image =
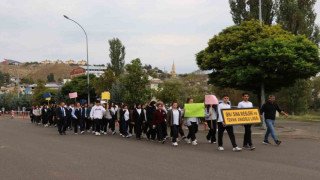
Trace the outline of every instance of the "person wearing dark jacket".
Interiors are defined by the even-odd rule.
[[[42,123],[44,127],[45,127],[49,126],[47,125],[48,121],[48,118],[49,112],[46,104],[45,103],[42,109],[41,108],[41,113]]]
[[[282,142],[278,140],[275,134],[274,125],[275,121],[276,111],[285,116],[288,117],[288,114],[287,114],[279,108],[278,104],[275,101],[275,97],[274,95],[270,95],[269,98],[268,102],[264,103],[260,111],[261,116],[261,118],[264,112],[265,121],[267,126],[267,129],[263,143],[268,145],[270,142],[268,140],[269,135],[271,134],[272,137],[277,145],[280,145],[281,143]]]
[[[128,109],[128,106],[127,105],[123,105],[122,109],[120,109],[120,120],[122,137],[130,138],[128,137],[130,137],[128,133],[128,127],[130,119],[130,113]]]
[[[137,139],[141,139],[142,130],[142,126],[145,121],[145,117],[144,110],[140,107],[142,107],[141,104],[137,104],[135,109],[133,110],[133,114],[132,116],[134,124],[134,125],[136,136]]]
[[[63,101],[60,105],[60,106],[59,108],[58,106],[56,111],[57,111],[56,115],[57,117],[57,121],[58,131],[60,135],[66,135],[67,121],[66,111],[65,104]]]
[[[85,108],[83,107],[81,107],[80,103],[77,103],[77,106],[75,110],[74,126],[74,133],[77,134],[78,130],[78,126],[80,126],[80,132],[82,135],[85,131],[84,130],[83,124],[83,121],[85,121]]]
[[[165,133],[164,132],[166,128],[165,129],[166,124],[165,120],[167,117],[167,113],[162,109],[164,104],[160,103],[157,105],[158,109],[154,112],[153,124],[153,128],[157,130],[157,137],[159,142],[165,143],[165,136],[164,138]]]
[[[87,132],[90,132],[90,127],[92,127],[92,132],[94,135],[95,131],[95,125],[93,120],[91,120],[90,116],[91,110],[93,106],[93,103],[90,103],[89,107],[87,107],[86,114],[87,119],[86,120],[86,128]]]
[[[49,126],[50,128],[53,124],[53,104],[50,104],[48,110],[48,118]]]
[[[181,127],[182,123],[182,114],[180,110],[178,110],[178,105],[177,101],[174,101],[172,104],[172,109],[168,110],[167,119],[167,124],[171,129],[172,141],[172,145],[176,147],[177,146],[178,146],[177,140],[179,131],[179,127]]]
[[[156,134],[154,129],[153,128],[153,122],[154,112],[156,111],[156,107],[155,106],[156,102],[154,101],[153,101],[147,106],[146,111],[146,118],[147,116],[146,125],[144,131],[146,134],[147,139],[150,140],[150,137],[152,140],[156,140],[155,139]]]

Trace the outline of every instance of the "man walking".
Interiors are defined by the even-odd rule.
[[[100,127],[102,122],[103,114],[107,112],[106,111],[105,108],[102,107],[100,103],[100,101],[96,101],[96,105],[92,107],[90,114],[91,120],[94,120],[96,126],[95,131],[95,135],[97,136],[101,135],[100,134],[101,127]]]
[[[281,143],[282,142],[278,140],[275,134],[274,126],[276,114],[276,111],[285,116],[288,117],[288,114],[287,114],[279,108],[278,104],[275,101],[275,97],[274,95],[270,95],[269,98],[268,102],[267,102],[264,104],[263,105],[260,112],[262,118],[263,112],[264,114],[265,120],[267,127],[267,129],[263,143],[267,145],[270,144],[271,144],[268,140],[269,135],[270,133],[272,137],[277,145],[280,145]]]
[[[66,111],[65,107],[65,103],[63,102],[59,105],[61,106],[57,108],[57,112],[56,117],[57,115],[57,120],[58,130],[60,135],[66,135],[65,130],[66,132],[67,124]]]

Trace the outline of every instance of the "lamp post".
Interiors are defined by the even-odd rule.
[[[71,21],[72,21],[78,25],[83,31],[85,35],[86,39],[86,44],[87,60],[87,84],[88,100],[88,104],[90,104],[90,96],[89,81],[89,68],[88,53],[88,39],[87,34],[83,27],[77,22],[74,20],[69,18],[68,16],[64,15],[63,15],[65,18]]]

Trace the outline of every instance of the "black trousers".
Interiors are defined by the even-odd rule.
[[[172,125],[171,128],[172,142],[177,142],[178,135],[179,129],[179,127],[182,127],[179,125]]]
[[[62,118],[58,120],[57,119],[58,132],[61,133],[65,132],[67,127],[67,121],[66,117],[64,117]]]
[[[109,119],[103,118],[102,121],[102,128],[101,126],[102,131],[107,132],[108,127]]]
[[[34,116],[32,115],[30,115],[30,119],[33,124],[34,122]]]
[[[167,123],[165,121],[164,128],[164,132],[163,133],[164,137],[167,137],[168,136],[167,129]]]
[[[217,122],[216,120],[212,120],[212,128],[211,125],[211,120],[208,120],[206,121],[209,128],[209,131],[206,137],[208,139],[206,140],[211,140],[211,143],[216,142],[216,126]]]
[[[153,126],[152,122],[147,122],[146,125],[148,128],[147,127],[148,131],[146,133],[147,138],[149,139],[152,138],[150,139],[155,140],[156,132],[156,131],[154,128],[153,130]]]
[[[225,130],[227,130],[229,137],[231,141],[232,145],[234,148],[237,147],[233,130],[233,126],[228,126],[224,127],[222,124],[222,122],[218,122],[218,144],[219,146],[223,146],[223,135]]]
[[[109,130],[110,128],[113,133],[115,130],[115,119],[113,118],[111,119],[109,119]]]
[[[134,126],[136,137],[137,138],[141,138],[142,130],[142,123],[138,122],[140,123],[135,123],[135,128]]]
[[[91,124],[92,126],[92,122],[91,118],[86,118],[86,130],[90,130]]]
[[[190,137],[193,142],[196,138],[196,134],[198,131],[198,126],[197,122],[191,122],[191,124],[192,125],[188,126],[189,132],[187,138],[190,139]]]
[[[80,119],[82,118],[78,119],[74,119],[74,125],[73,123],[74,127],[74,133],[77,133],[78,131],[78,126],[80,126],[80,132],[85,130],[84,129],[83,123],[84,119]]]
[[[54,121],[53,120],[53,116],[49,116],[48,119],[50,126],[53,125]]]
[[[252,146],[252,142],[251,135],[252,131],[251,133],[251,126],[253,125],[249,124],[251,125],[244,125],[245,130],[244,139],[243,146],[250,145],[248,146]]]
[[[102,119],[94,119],[95,126],[95,130],[96,132],[100,132],[101,128]]]
[[[130,124],[129,122],[129,133],[132,134],[133,134],[133,130],[134,126],[133,123],[132,125],[130,120],[129,119]],[[134,130],[135,134],[136,132],[136,130]]]
[[[127,133],[128,130],[129,120],[127,121],[121,121],[121,133],[126,136],[128,135],[128,131]]]
[[[165,138],[164,134],[166,127],[165,126],[167,125],[163,124],[158,124],[156,125],[157,137],[159,141],[160,141],[164,140],[164,136]]]
[[[72,117],[67,117],[67,126],[68,128],[72,128]]]
[[[42,119],[42,124],[44,125],[48,123],[48,117],[43,116]]]
[[[36,123],[40,123],[41,120],[41,116],[34,116]]]

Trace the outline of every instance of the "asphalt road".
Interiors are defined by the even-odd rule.
[[[292,180],[297,179],[309,180],[314,179],[320,179],[320,141],[308,139],[280,139],[284,142],[279,147],[270,145],[266,146],[261,143],[261,135],[254,137],[254,143],[257,149],[253,151],[232,152],[231,144],[226,133],[224,137],[225,151],[219,152],[216,145],[206,143],[204,132],[197,133],[198,146],[192,146],[183,142],[176,148],[171,146],[169,142],[163,145],[156,142],[150,142],[145,140],[127,139],[121,138],[118,134],[114,136],[109,134],[97,137],[91,134],[75,135],[70,132],[65,136],[60,136],[55,128],[45,128],[31,124],[29,120],[0,118],[0,179],[7,180],[14,180],[21,179],[26,180],[75,179],[79,180],[84,179],[121,179],[130,180],[177,179],[181,180],[190,179],[270,179]],[[242,143],[242,135],[236,134],[238,145]]]

